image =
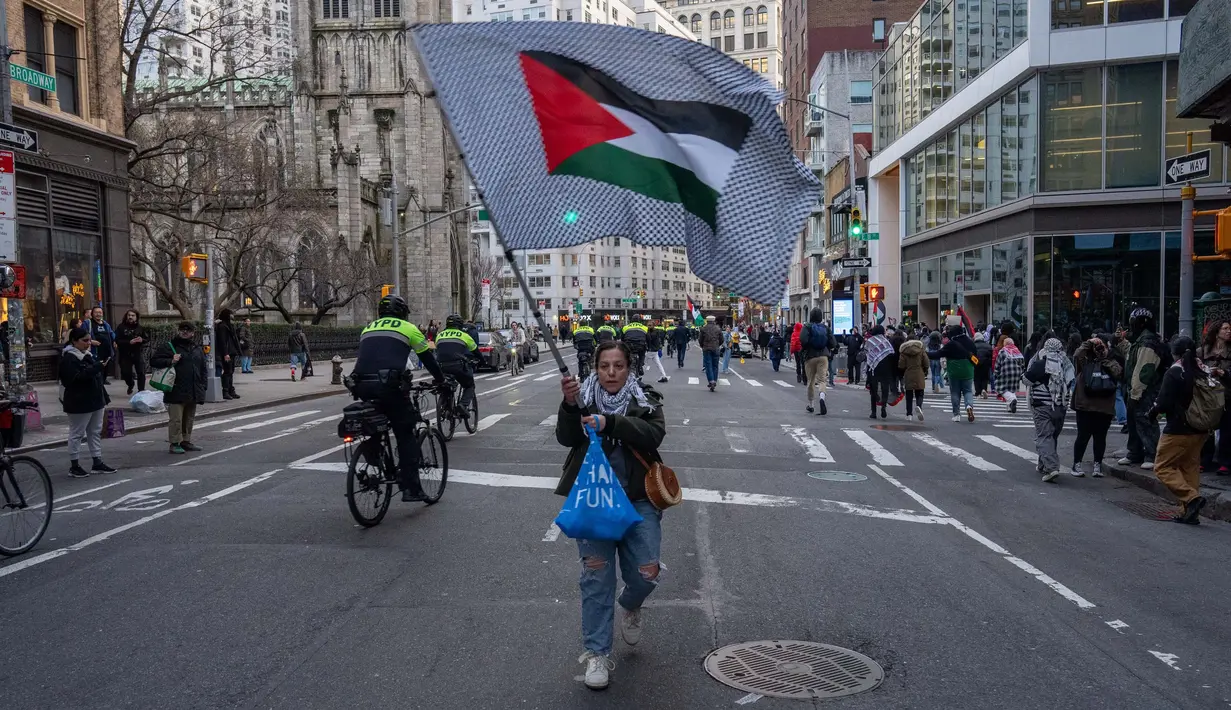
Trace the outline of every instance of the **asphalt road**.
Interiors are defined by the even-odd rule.
[[[480,379],[482,431],[449,444],[450,481],[441,504],[395,504],[382,525],[365,530],[352,523],[343,495],[345,474],[334,425],[345,399],[329,398],[215,419],[193,436],[206,452],[174,458],[153,432],[104,443],[118,474],[68,480],[63,449],[38,453],[56,478],[57,511],[41,546],[22,558],[0,562],[0,691],[4,708],[651,708],[796,707],[812,703],[751,696],[710,679],[701,663],[718,645],[766,639],[801,639],[856,649],[885,667],[880,688],[831,703],[851,708],[1210,708],[1231,706],[1231,624],[1226,595],[1231,586],[1231,525],[1207,522],[1196,528],[1149,519],[1121,507],[1158,501],[1118,480],[1064,477],[1056,485],[1039,482],[1027,413],[1010,416],[995,401],[980,402],[975,424],[949,422],[947,395],[928,395],[925,423],[907,422],[902,404],[885,420],[869,420],[865,391],[840,384],[829,396],[829,416],[808,415],[792,369],[776,374],[761,360],[736,364],[715,393],[706,391],[695,351],[662,390],[669,426],[662,453],[688,486],[687,502],[664,517],[663,580],[647,606],[645,636],[634,650],[617,641],[611,689],[597,694],[581,686],[577,549],[549,525],[562,502],[549,491],[564,457],[550,427],[560,396],[554,366],[544,361],[515,383],[505,374]],[[867,479],[832,483],[807,476],[808,471],[848,471]]]

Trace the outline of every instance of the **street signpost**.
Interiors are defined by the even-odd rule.
[[[42,90],[52,92],[56,91],[56,78],[22,65],[10,63],[9,68],[10,78]]]
[[[843,269],[869,268],[872,264],[872,259],[869,257],[849,257],[838,260],[838,262]]]
[[[0,263],[16,262],[16,252],[17,212],[15,186],[15,156],[12,151],[0,150]]]
[[[1211,149],[1205,149],[1166,160],[1165,169],[1165,184],[1169,186],[1180,183],[1210,177]]]
[[[0,146],[31,152],[39,152],[38,132],[30,129],[0,122]]]

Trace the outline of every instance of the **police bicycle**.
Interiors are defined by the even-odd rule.
[[[578,380],[584,382],[590,373],[591,365],[592,351],[584,350],[577,350],[578,376]]]
[[[21,445],[25,427],[25,410],[37,408],[37,404],[29,402],[0,400],[0,497],[0,556],[14,556],[24,554],[38,544],[49,525],[53,507],[53,486],[48,473],[38,460],[24,455],[10,456],[5,451],[6,447],[16,448]]]
[[[439,388],[436,395],[436,427],[446,441],[451,441],[454,435],[457,422],[461,421],[467,432],[471,434],[475,433],[477,429],[478,419],[477,393],[472,394],[471,400],[468,406],[462,407],[460,403],[461,386],[452,375],[446,375],[445,385]]]
[[[358,401],[345,407],[338,432],[344,443],[344,450],[348,462],[346,492],[349,509],[356,522],[365,527],[376,526],[383,519],[395,494],[398,481],[398,457],[389,419],[370,402]],[[441,499],[447,483],[448,471],[448,458],[445,438],[441,432],[420,416],[414,430],[420,453],[419,474],[427,505],[433,505]],[[409,402],[420,415],[425,409],[429,394],[438,393],[443,387],[428,383],[408,385],[407,390]]]

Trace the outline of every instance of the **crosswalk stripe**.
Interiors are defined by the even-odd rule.
[[[793,385],[786,382],[782,380],[775,380],[774,382],[780,386],[787,388],[793,388]]]
[[[553,378],[558,376],[558,373],[554,372],[549,373],[541,376],[534,379],[535,382],[542,381]]]
[[[475,435],[494,425],[506,417],[510,416],[510,413],[503,413],[499,414],[495,414],[484,417],[478,422],[475,433]],[[458,431],[454,436],[474,436],[467,432],[463,431]]]
[[[539,426],[552,427],[556,425],[558,414],[552,414],[539,423]]]
[[[808,453],[810,462],[817,463],[835,463],[835,459],[821,441],[801,427],[792,427],[788,425],[782,425],[783,431],[793,438]]]
[[[258,428],[269,425],[302,418],[314,414],[319,414],[321,410],[308,410],[276,418],[239,426],[224,430],[222,433],[236,433]]]
[[[731,383],[729,379],[725,378],[719,378],[718,382],[722,385],[729,386]]]
[[[1004,471],[1001,467],[963,449],[945,443],[927,434],[917,434],[912,435],[917,439],[959,459],[978,470],[985,471]]]
[[[747,379],[746,382],[750,385],[754,387],[760,387],[763,385],[756,380],[752,379]]]
[[[853,429],[844,429],[844,433],[868,452],[877,464],[889,466],[903,466],[902,462],[865,432]]]
[[[723,427],[723,432],[732,451],[736,453],[749,453],[751,445],[746,435],[740,430],[730,427]]]
[[[689,377],[688,380],[688,384],[690,385],[694,385],[699,384],[699,378],[695,377]]]
[[[220,425],[274,414],[275,410],[264,410],[215,420],[208,420],[198,424],[194,423],[194,430],[197,430]]]
[[[977,438],[997,448],[1017,456],[1028,461],[1037,462],[1038,457],[1036,453],[1017,446],[998,437],[990,435],[976,435]]]

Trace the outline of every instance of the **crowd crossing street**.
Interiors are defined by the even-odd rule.
[[[547,357],[514,379],[506,372],[476,376],[480,418],[474,435],[460,429],[448,446],[448,486],[438,505],[395,502],[380,526],[359,528],[347,511],[346,466],[335,426],[349,398],[342,395],[202,419],[193,440],[204,450],[172,458],[160,430],[107,442],[117,473],[69,480],[62,447],[36,452],[55,480],[55,514],[37,549],[0,563],[1,672],[5,708],[356,708],[491,709],[803,707],[814,703],[766,697],[718,683],[703,668],[706,655],[727,644],[782,639],[813,641],[858,651],[884,669],[878,688],[831,703],[849,708],[1211,708],[1231,706],[1226,590],[1231,588],[1231,527],[1215,520],[1194,528],[1152,518],[1162,499],[1117,479],[1063,476],[1055,486],[1038,480],[1028,407],[1011,414],[996,399],[977,400],[975,422],[951,422],[948,394],[925,394],[923,421],[905,418],[904,404],[871,421],[866,390],[837,377],[825,416],[805,413],[805,390],[788,366],[775,373],[766,360],[733,361],[713,393],[706,387],[698,351],[690,348],[684,368],[668,365],[669,382],[653,385],[663,398],[668,431],[659,452],[684,483],[684,503],[663,513],[662,575],[643,612],[643,635],[635,648],[616,638],[609,690],[596,694],[581,683],[577,546],[552,523],[564,499],[553,494],[567,450],[555,441],[561,375]],[[1071,451],[1073,432],[1065,429],[1059,445]],[[1122,449],[1125,437],[1114,433],[1108,449]]]

